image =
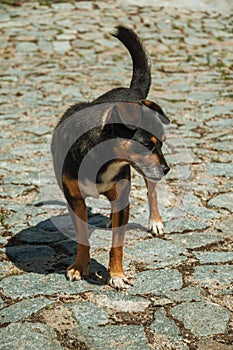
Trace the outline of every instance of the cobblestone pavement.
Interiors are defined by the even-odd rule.
[[[186,8],[177,0],[178,8],[171,8],[167,1],[165,7],[146,1],[83,1],[71,3],[28,2],[18,1],[16,6],[0,5],[0,64],[1,86],[0,96],[1,150],[1,213],[1,296],[0,300],[1,344],[2,350],[63,349],[134,349],[180,349],[221,350],[232,349],[232,283],[233,278],[232,259],[233,198],[232,185],[233,170],[232,161],[232,115],[233,79],[232,66],[233,48],[232,17],[229,2],[209,3],[202,7],[200,2]],[[145,188],[138,174],[133,175],[130,222],[126,240],[124,265],[126,272],[132,285],[124,292],[116,292],[105,284],[110,232],[103,229],[108,211],[108,204],[103,200],[89,200],[90,222],[99,227],[94,229],[90,280],[71,283],[65,280],[65,269],[74,258],[76,244],[61,232],[71,226],[62,195],[55,195],[57,202],[52,199],[53,179],[48,176],[43,161],[52,131],[58,120],[67,107],[77,101],[90,99],[111,88],[122,85],[128,86],[131,75],[131,61],[124,47],[108,34],[119,22],[135,28],[143,40],[151,57],[153,77],[150,99],[158,101],[173,121],[167,130],[166,154],[172,169],[167,178],[158,184],[160,209],[164,220],[166,234],[160,238],[153,237],[146,229],[148,213]],[[45,200],[46,205],[39,205],[40,200]]]

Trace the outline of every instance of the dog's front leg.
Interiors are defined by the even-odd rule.
[[[129,216],[129,204],[128,199],[129,195],[130,187],[128,180],[124,181],[123,179],[123,185],[118,185],[116,191],[116,188],[110,191],[107,196],[111,202],[111,206],[112,232],[112,247],[110,251],[109,262],[109,285],[117,289],[124,289],[127,281],[123,268],[123,252],[124,238],[127,227]]]
[[[71,217],[75,227],[77,235],[77,254],[74,263],[69,266],[67,270],[67,278],[72,281],[79,280],[83,277],[85,278],[88,277],[88,273],[90,260],[90,248],[88,238],[88,226],[87,209],[84,200],[77,200],[72,203],[73,208],[69,209]]]
[[[66,177],[63,177],[63,183],[64,193],[66,198],[69,205],[69,210],[76,232],[77,242],[77,254],[74,263],[70,265],[67,269],[67,278],[72,281],[79,280],[83,277],[88,277],[88,273],[90,260],[90,249],[88,237],[88,219],[87,208],[84,199],[81,195],[78,184],[78,181],[75,179],[70,179]]]
[[[149,179],[144,178],[147,188],[147,192],[149,207],[149,218],[148,229],[151,233],[155,234],[162,235],[164,231],[164,229],[161,216],[159,212],[158,205],[156,189],[156,182],[148,180]]]

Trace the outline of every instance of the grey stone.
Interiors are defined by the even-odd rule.
[[[23,194],[23,192],[27,190],[28,191],[30,187],[27,187],[22,185],[6,184],[8,185],[3,185],[2,188],[4,192],[4,196],[7,197],[13,198],[17,198],[18,196]],[[32,188],[31,188],[32,190],[34,189]]]
[[[193,302],[191,303],[183,303],[177,306],[173,307],[170,311],[173,317],[184,323],[184,327],[188,329],[196,336],[207,336],[217,334],[223,334],[226,332],[228,323],[230,318],[230,311],[217,304],[206,302]]]
[[[223,295],[233,295],[233,287],[229,286],[225,289],[221,289],[220,293]]]
[[[71,305],[71,307],[73,311],[73,315],[74,317],[77,321],[80,326],[80,327],[88,329],[106,325],[108,322],[108,314],[102,309],[91,302],[87,302],[79,303],[81,302],[76,302]]]
[[[56,335],[54,331],[46,325],[39,323],[32,323],[27,322],[23,323],[14,323],[9,325],[5,328],[1,328],[1,350],[17,350],[21,349],[26,350],[42,350],[46,349],[53,350],[62,350],[63,348],[57,343],[55,339]]]
[[[170,165],[185,164],[190,164],[190,165],[195,162],[196,163],[200,163],[201,161],[194,155],[189,151],[189,153],[186,152],[184,155],[184,152],[178,153],[176,153],[172,155],[170,161],[169,159],[169,163]],[[184,168],[180,171],[183,173]],[[178,178],[180,175],[181,174],[178,174]],[[190,167],[190,172],[191,170],[191,165]],[[187,134],[186,137],[188,137],[188,136]],[[190,137],[191,137],[191,135],[189,136]],[[173,168],[172,169],[173,171]],[[182,175],[183,177],[183,174]]]
[[[150,349],[145,336],[144,330],[142,326],[132,325],[125,326],[121,325],[114,326],[108,326],[95,328],[87,332],[83,332],[89,349],[92,350],[110,350],[114,349],[127,350],[148,350]]]
[[[165,306],[171,304],[173,304],[173,301],[165,297],[154,297],[150,298],[153,300],[153,306]]]
[[[212,265],[209,265],[205,266],[199,266],[195,267],[194,276],[195,280],[197,280],[203,286],[212,286],[215,284],[225,285],[230,284],[233,282],[233,266],[228,265],[220,266]]]
[[[154,314],[154,320],[150,326],[150,329],[154,331],[157,334],[162,334],[167,336],[170,338],[178,338],[180,333],[179,329],[176,325],[175,322],[167,317],[165,312],[164,308],[159,308]]]
[[[228,217],[216,225],[216,227],[217,229],[222,231],[222,233],[226,238],[226,236],[231,238],[232,237],[233,225],[233,215],[232,215]]]
[[[149,294],[160,295],[165,293],[171,290],[178,289],[182,288],[182,276],[179,271],[175,270],[150,270],[138,273],[134,286],[130,290],[130,294]]]
[[[193,46],[207,45],[209,44],[209,40],[197,37],[191,36],[193,37],[186,37],[185,40],[186,43]]]
[[[10,17],[8,13],[4,11],[3,10],[2,8],[0,15],[0,19],[1,23],[6,22],[8,22],[10,19]]]
[[[166,224],[166,233],[181,232],[187,231],[188,230],[190,231],[195,230],[199,230],[204,229],[210,226],[210,224],[206,222],[197,219],[185,217],[180,217],[180,218],[172,220]]]
[[[80,48],[85,49],[92,49],[93,47],[93,43],[90,41],[79,40],[75,40],[73,43],[74,48],[75,47],[77,46],[79,49],[80,51]]]
[[[7,236],[9,237],[0,237],[0,244],[5,245],[7,245],[8,241],[8,239],[11,237]],[[2,226],[0,223],[0,231],[3,232],[4,230],[3,224]]]
[[[191,183],[190,190],[191,190],[189,194],[189,191],[188,194],[184,193],[182,197],[182,202],[181,200],[182,206],[186,207],[190,205],[194,205],[199,206],[201,205],[201,201],[200,198],[193,194],[191,188],[192,190],[192,185]]]
[[[77,242],[70,240],[64,239],[64,240],[57,242],[56,241],[56,246],[59,248],[65,249],[68,254],[68,256],[74,257],[77,252]]]
[[[39,185],[39,174],[35,172],[31,172],[29,173],[27,172],[23,173],[22,171],[21,176],[21,177],[18,175],[13,176],[15,177],[8,177],[7,181],[12,182],[12,183],[20,185],[20,184],[27,185]],[[13,217],[17,215],[19,215],[19,213],[15,213],[15,215]],[[26,189],[25,190],[26,192]]]
[[[39,298],[30,299],[19,302],[1,310],[0,315],[0,323],[3,324],[3,323],[16,322],[20,320],[28,317],[37,312],[43,308],[51,304],[53,302],[48,299],[44,297],[37,297]]]
[[[223,176],[227,178],[232,178],[233,176],[233,163],[209,163],[211,164],[207,164],[207,170],[210,175],[215,176]],[[232,149],[232,141],[231,143],[231,151]],[[226,144],[225,142],[224,145]]]
[[[76,38],[76,35],[73,33],[62,33],[64,34],[60,34],[56,36],[56,39],[62,41],[67,41],[72,40]]]
[[[110,229],[108,230],[104,229],[100,229],[96,228],[98,229],[94,229],[90,236],[90,243],[92,248],[97,250],[102,248],[107,249],[111,247],[112,237],[112,233]],[[99,222],[91,220],[89,221],[94,228],[96,224],[97,225],[102,222],[104,227],[105,224],[106,226],[106,219],[105,222],[101,219]]]
[[[186,250],[174,244],[167,241],[161,239],[153,238],[153,239],[142,241],[136,244],[133,251],[127,250],[128,253],[132,255],[132,257],[136,257],[137,261],[141,261],[147,263],[149,267],[156,268],[172,265],[178,264],[187,258],[181,255],[187,252]]]
[[[4,224],[10,227],[16,224],[16,223],[19,224],[19,223],[26,222],[26,215],[22,213],[17,212],[19,213],[14,213],[9,216],[8,217],[4,219]]]
[[[38,50],[38,46],[34,43],[30,42],[18,42],[16,48],[17,46],[17,51],[25,52],[29,52]]]
[[[52,44],[54,45],[54,50],[60,53],[64,53],[71,50],[71,45],[70,47],[69,41],[56,41]]]
[[[17,234],[17,240],[28,243],[47,243],[58,242],[66,238],[60,231],[49,231],[43,230],[37,227],[30,227],[32,228],[28,228],[21,231]],[[41,216],[40,218],[40,223],[41,221]]]
[[[15,41],[24,42],[35,42],[37,41],[37,37],[29,34],[30,35],[18,35],[15,39],[17,40]]]
[[[4,278],[1,282],[1,287],[3,290],[3,294],[13,299],[21,298],[25,298],[40,295],[50,295],[54,294],[63,295],[70,295],[98,289],[96,288],[98,287],[83,280],[75,282],[70,282],[66,280],[65,275],[61,275],[55,274],[45,275],[33,273],[29,274],[25,274],[14,276]]]
[[[233,176],[233,164],[231,163],[219,164],[221,163],[214,163],[213,166],[208,169],[211,175],[218,176],[223,176],[227,178],[232,178]],[[232,146],[232,140],[228,141],[226,140],[222,140],[222,141],[214,143],[213,148],[217,150],[218,151],[223,151],[232,152],[233,147]],[[222,153],[220,156],[220,162],[221,160]],[[232,156],[230,159],[232,160]],[[224,161],[223,159],[222,162]]]
[[[209,101],[210,99],[214,99],[218,98],[219,93],[216,91],[192,91],[189,95],[188,101]],[[204,63],[206,62],[206,57],[203,57]],[[200,62],[197,62],[196,64],[197,66]],[[200,59],[198,60],[200,61]]]
[[[206,124],[206,125],[212,129],[222,130],[231,128],[233,125],[233,123],[232,118],[222,118],[218,120],[214,120],[216,119],[212,118],[220,115],[222,116],[226,114],[230,114],[230,113],[232,110],[232,105],[226,105],[224,106],[218,105],[214,104],[216,105],[210,106],[205,110],[205,112],[211,120],[207,121]]]
[[[204,264],[209,263],[222,263],[229,262],[233,261],[233,252],[193,252],[193,253],[200,262],[200,263]]]
[[[170,291],[165,294],[168,298],[177,302],[194,301],[203,301],[204,299],[205,294],[204,290],[200,287],[198,286],[194,286],[196,287],[189,287],[183,288],[179,290],[175,291]]]
[[[0,298],[0,311],[4,306],[5,304],[1,297]]]
[[[22,131],[24,131],[28,133],[35,134],[33,135],[40,136],[45,135],[51,133],[51,128],[47,126],[43,125],[45,126],[42,126],[38,125],[36,126],[32,125],[34,126],[22,127]],[[30,100],[31,102],[31,98],[30,96]]]
[[[222,236],[218,234],[218,232],[213,231],[210,233],[190,232],[189,233],[179,234],[167,235],[166,237],[172,242],[177,245],[179,245],[183,247],[193,249],[205,246],[209,244],[221,242],[224,240]]]
[[[210,200],[209,199],[208,205],[209,207],[213,207],[222,208],[226,209],[232,212],[233,210],[233,193],[227,193],[223,194],[220,194]]]
[[[142,297],[116,293],[115,291],[108,291],[104,293],[102,293],[94,294],[93,299],[96,304],[101,307],[109,309],[110,311],[119,312],[143,312],[149,306],[150,302],[150,301]]]
[[[60,11],[64,12],[62,11],[67,11],[71,10],[71,11],[75,9],[75,6],[73,4],[69,3],[54,3],[51,5],[53,9],[60,12]]]
[[[207,220],[212,219],[216,219],[222,216],[214,210],[205,208],[206,207],[202,207],[195,205],[187,205],[182,208],[185,213],[190,214],[194,216],[197,216],[198,218]],[[205,187],[206,189],[206,186]]]
[[[160,212],[162,217],[164,222],[165,222],[165,233],[166,231],[166,222],[170,221],[174,219],[181,218],[184,216],[184,212],[181,210],[176,208],[172,208],[162,207],[161,205]]]
[[[49,268],[50,262],[55,258],[56,252],[51,247],[43,245],[20,245],[18,246],[7,247],[6,251],[8,255],[13,262],[21,267],[31,271],[43,272],[47,265]]]
[[[171,170],[166,177],[166,179],[173,180],[181,180],[179,181],[190,179],[192,175],[191,168],[189,165],[174,165]]]
[[[41,50],[49,53],[53,51],[53,47],[50,41],[42,39],[41,38],[38,42],[38,48]]]

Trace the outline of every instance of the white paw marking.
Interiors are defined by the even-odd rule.
[[[164,231],[164,227],[162,222],[161,221],[157,221],[149,219],[148,231],[155,235],[163,235]]]
[[[120,290],[125,289],[129,287],[130,286],[126,285],[127,281],[125,277],[124,279],[120,277],[114,276],[115,277],[110,277],[109,281],[108,282],[109,285],[117,290]]]
[[[71,281],[76,281],[80,280],[84,277],[88,277],[88,266],[82,267],[78,265],[75,263],[74,263],[68,267],[66,275],[68,280]]]

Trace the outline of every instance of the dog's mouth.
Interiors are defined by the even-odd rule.
[[[151,165],[143,164],[139,164],[131,163],[132,167],[141,175],[153,181],[158,181],[162,179],[165,174],[163,171],[162,166],[159,166],[151,167]]]

